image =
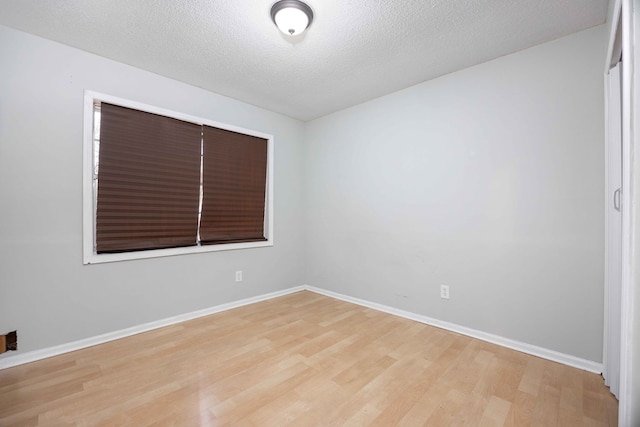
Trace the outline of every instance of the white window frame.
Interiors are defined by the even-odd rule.
[[[91,264],[199,253],[274,246],[273,210],[273,162],[274,140],[272,135],[177,112],[85,89],[84,96],[83,162],[83,264]],[[206,245],[126,252],[97,254],[95,250],[96,210],[96,187],[94,177],[94,105],[96,101],[103,102],[173,118],[201,125],[205,125],[253,136],[267,140],[267,169],[264,228],[266,241]]]

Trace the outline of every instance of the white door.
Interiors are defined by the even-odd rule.
[[[614,395],[618,398],[620,379],[621,314],[622,247],[622,219],[621,214],[622,164],[621,79],[621,62],[610,70],[608,77],[607,159],[607,203],[606,214],[607,228],[606,257],[607,261],[605,289],[606,300],[605,345],[603,375],[606,383]]]

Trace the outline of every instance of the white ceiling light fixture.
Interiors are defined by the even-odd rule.
[[[278,28],[284,33],[291,36],[298,35],[305,31],[311,24],[313,20],[313,11],[307,4],[299,0],[280,0],[273,5],[271,9],[271,18]]]

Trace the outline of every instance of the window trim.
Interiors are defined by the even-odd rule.
[[[274,140],[272,135],[236,126],[210,120],[109,95],[85,89],[84,94],[83,143],[83,265],[139,259],[143,259],[179,255],[274,246],[273,210],[273,185],[274,177],[273,160]],[[253,136],[267,140],[267,172],[265,200],[265,212],[264,229],[266,241],[222,244],[160,249],[118,253],[109,253],[97,254],[95,250],[96,204],[93,174],[94,168],[93,134],[94,124],[94,105],[96,101],[109,103],[146,112],[165,116],[201,125],[205,125]]]

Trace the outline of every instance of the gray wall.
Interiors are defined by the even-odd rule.
[[[302,149],[303,123],[298,121],[187,85],[71,48],[0,26],[0,248],[0,325],[2,333],[18,329],[20,352],[44,348],[248,297],[303,284],[302,231]],[[84,88],[274,135],[275,147],[275,247],[120,262],[86,266],[82,264],[82,143]],[[244,280],[240,285],[233,282],[236,268],[244,271]]]
[[[605,36],[602,26],[458,72],[305,124],[216,94],[0,26],[0,325],[3,331],[19,329],[21,352],[43,348],[305,283],[596,361],[601,361],[603,314],[603,112],[602,69]],[[82,105],[84,88],[275,135],[275,247],[82,266]],[[438,298],[439,284],[451,285],[451,300]],[[233,271],[243,269],[245,282],[235,284]]]
[[[452,74],[307,123],[306,134],[306,177],[308,284],[443,320],[598,362],[602,360],[603,308],[603,198],[604,176],[603,145],[603,90],[602,75],[605,45],[605,27],[601,26]],[[451,285],[451,300],[439,299],[439,285]]]

